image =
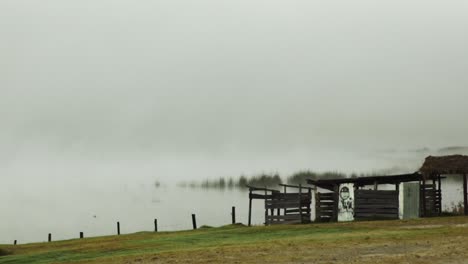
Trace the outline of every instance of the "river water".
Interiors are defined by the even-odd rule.
[[[1,204],[0,243],[10,243],[16,239],[20,243],[46,241],[48,233],[52,233],[53,239],[58,240],[76,238],[81,231],[86,236],[112,235],[116,233],[116,222],[120,221],[121,233],[128,233],[154,230],[154,219],[158,218],[158,230],[163,231],[192,229],[191,214],[196,214],[198,226],[204,225],[217,226],[231,224],[231,208],[235,205],[237,222],[247,223],[248,209],[248,192],[236,189],[232,190],[206,190],[166,186],[156,188],[152,186],[127,184],[115,188],[99,189],[71,189],[65,192],[50,190],[47,195],[29,192],[27,196],[15,197],[1,195],[2,205]],[[263,220],[263,205],[259,200],[253,202],[253,224],[261,224]]]

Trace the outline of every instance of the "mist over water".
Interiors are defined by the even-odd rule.
[[[237,206],[237,222],[247,223],[248,203],[248,194],[246,190],[234,189],[217,189],[181,188],[176,184],[179,180],[194,181],[210,178],[238,176],[243,172],[247,175],[265,171],[277,171],[283,178],[301,169],[330,170],[334,169],[347,172],[349,168],[358,168],[366,172],[378,171],[399,172],[413,172],[418,168],[422,153],[408,153],[382,152],[353,154],[341,152],[325,155],[321,152],[315,155],[300,153],[295,156],[265,157],[256,159],[227,157],[174,157],[163,159],[157,157],[153,159],[94,157],[90,158],[63,156],[39,155],[12,162],[2,169],[3,175],[16,176],[3,179],[0,192],[2,219],[0,226],[1,239],[0,243],[10,243],[16,238],[20,243],[46,241],[48,233],[53,233],[53,240],[76,238],[81,231],[87,236],[111,235],[116,233],[116,222],[120,220],[122,233],[127,233],[153,230],[153,219],[158,218],[160,231],[191,229],[191,213],[197,214],[198,225],[220,226],[231,223],[230,212],[231,206]],[[460,184],[451,179],[446,185],[444,180],[444,207],[447,211],[461,200]],[[259,225],[264,222],[263,201],[254,201],[253,216],[253,223]],[[160,182],[160,187],[155,186],[156,181]]]
[[[446,146],[467,146],[468,123],[461,120],[468,111],[468,74],[467,2],[463,1],[346,1],[230,1],[226,0],[116,1],[6,0],[0,2],[0,35],[4,41],[0,41],[0,237],[0,243],[40,241],[51,231],[55,238],[72,238],[81,230],[87,235],[113,234],[115,222],[120,219],[124,232],[152,229],[152,220],[157,217],[170,230],[190,228],[189,216],[194,211],[200,212],[200,223],[220,225],[229,223],[229,208],[234,205],[239,207],[240,221],[245,222],[247,195],[239,191],[192,190],[176,188],[177,182],[273,173],[286,177],[299,170],[332,171],[351,173],[387,172],[392,173],[417,171],[425,156],[467,152],[465,148],[440,151]],[[261,224],[262,210],[253,219]],[[162,188],[154,188],[155,181],[161,182]],[[227,211],[221,215],[217,207]]]

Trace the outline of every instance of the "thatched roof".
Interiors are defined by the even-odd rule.
[[[468,174],[468,156],[460,155],[451,155],[447,156],[439,156],[437,157],[433,156],[429,156],[426,158],[424,163],[420,169],[420,172],[426,175],[435,174]]]

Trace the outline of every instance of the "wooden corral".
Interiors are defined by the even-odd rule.
[[[317,180],[310,179],[306,181],[314,188],[291,185],[283,185],[284,192],[265,188],[249,187],[249,226],[251,222],[251,207],[252,199],[263,199],[265,203],[265,225],[311,222],[311,206],[312,194],[310,190],[314,189],[316,222],[323,222],[383,219],[396,219],[405,217],[405,212],[414,217],[428,217],[442,215],[442,179],[454,174],[463,175],[463,190],[464,212],[468,216],[468,156],[453,155],[440,157],[427,157],[421,169],[417,172],[408,174]],[[400,193],[400,183],[411,183],[412,187],[412,193],[404,192]],[[291,193],[286,192],[287,187],[299,190]],[[386,190],[381,189],[380,185],[387,185]],[[389,190],[388,185],[395,186]],[[254,193],[259,191],[263,193]]]
[[[250,186],[245,186],[249,188],[249,207],[248,222],[248,226],[251,226],[252,212],[252,200],[255,199],[260,199],[265,200],[272,199],[273,193],[279,193],[279,191],[277,190],[271,189],[264,187],[265,188]],[[265,223],[266,225],[266,220],[268,213],[268,212],[265,208]]]
[[[463,175],[463,193],[464,213],[468,216],[468,156],[458,155],[435,157],[431,156],[427,157],[423,165],[418,172],[410,174],[353,178],[320,180],[309,180],[306,182],[316,186],[318,191],[316,194],[316,209],[317,221],[338,221],[338,205],[340,202],[340,196],[338,188],[342,184],[353,184],[354,188],[354,219],[375,219],[379,218],[392,219],[398,218],[399,204],[399,184],[405,182],[419,182],[419,216],[424,217],[439,216],[442,212],[442,179],[454,175]],[[389,191],[379,190],[380,184],[388,184],[395,185],[395,191]],[[373,190],[362,190],[362,186],[373,186]]]
[[[277,192],[273,194],[271,199],[265,200],[265,209],[267,210],[266,221],[266,225],[282,224],[309,223],[311,218],[311,188],[305,188],[300,185],[299,186],[279,184],[284,187],[284,193]],[[286,187],[298,189],[298,192],[286,193]],[[268,209],[270,213],[268,215]],[[275,208],[276,210],[276,216],[275,213]]]
[[[380,176],[353,178],[330,179],[324,180],[307,180],[307,183],[316,186],[316,221],[323,222],[334,221],[338,221],[339,209],[340,203],[344,203],[343,198],[338,187],[343,184],[352,184],[354,187],[354,208],[348,208],[354,219],[359,220],[384,219],[398,219],[399,215],[399,184],[403,182],[419,182],[421,179],[421,174],[417,173],[406,174],[386,176]],[[388,184],[395,185],[395,190],[379,190],[378,186],[382,184]],[[373,190],[367,190],[361,189],[365,186],[373,186]]]
[[[291,185],[280,184],[284,189],[283,194],[279,191],[271,189],[248,186],[249,188],[249,226],[251,223],[251,205],[252,199],[261,199],[265,200],[265,225],[288,224],[309,223],[311,218],[311,206],[312,190],[310,187],[306,187]],[[287,188],[293,188],[297,189],[297,192],[287,192]],[[263,192],[262,194],[256,193],[260,191]]]

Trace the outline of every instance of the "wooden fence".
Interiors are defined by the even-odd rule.
[[[265,202],[265,225],[285,224],[306,223],[311,222],[311,195],[312,187],[303,187],[300,185],[296,185],[278,184],[284,188],[284,192],[282,194],[280,191],[272,189],[248,186],[249,190],[249,226],[251,225],[251,221],[252,199],[263,199]],[[299,190],[296,192],[287,192],[287,188],[293,188]]]
[[[398,219],[399,215],[399,191],[375,190],[355,190],[355,213],[354,218],[357,220],[386,219]]]
[[[310,187],[307,192],[302,192],[302,188],[296,193],[273,193],[271,199],[265,199],[265,214],[266,218],[265,221],[266,225],[285,224],[310,223],[311,219],[311,192]]]
[[[440,215],[442,210],[441,204],[441,188],[437,189],[437,185],[435,183],[431,184],[421,184],[420,187],[420,215],[425,217],[436,216]]]
[[[338,205],[338,198],[336,192],[331,192],[323,193],[317,192],[315,198],[316,220],[318,222],[328,222],[337,221]]]

